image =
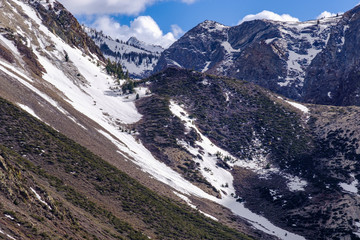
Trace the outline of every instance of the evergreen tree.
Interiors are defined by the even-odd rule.
[[[126,78],[124,72],[120,63],[114,63],[109,60],[111,59],[108,59],[107,61],[106,68],[105,66],[106,71],[109,75],[113,76],[118,79],[122,79]]]
[[[132,80],[128,80],[122,85],[122,89],[123,93],[127,93],[131,94],[135,92],[134,86],[134,82]]]

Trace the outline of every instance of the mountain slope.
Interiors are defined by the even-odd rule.
[[[120,84],[126,80],[116,81],[106,73],[102,57],[88,51],[86,46],[82,45],[77,46],[68,44],[60,37],[53,33],[62,31],[50,31],[47,26],[43,24],[43,19],[37,9],[33,7],[34,1],[30,3],[14,0],[3,3],[0,25],[1,29],[0,40],[1,51],[0,66],[0,95],[10,101],[14,103],[35,117],[89,149],[113,166],[127,173],[146,186],[174,200],[190,203],[189,195],[193,201],[201,203],[196,208],[209,218],[216,219],[209,214],[217,215],[216,220],[238,230],[233,235],[239,237],[240,232],[246,232],[255,237],[272,239],[274,238],[252,227],[247,221],[236,216],[228,209],[209,198],[207,194],[159,161],[137,139],[132,124],[140,120],[142,116],[135,108],[136,94],[126,95],[122,93]],[[155,236],[162,234],[160,228],[168,224],[157,224],[158,230],[148,230],[148,223],[140,224],[146,220],[153,221],[149,215],[144,221],[140,215],[132,216],[126,215],[134,222],[133,226],[137,226],[149,236]],[[135,89],[141,99],[147,95],[147,87],[139,87]],[[103,191],[100,184],[99,188],[93,187],[89,188],[92,196],[97,192]],[[72,170],[77,163],[72,161],[66,168]],[[189,230],[189,237],[200,232]],[[87,181],[84,173],[83,176],[79,181]],[[101,198],[95,201],[101,203],[105,199]],[[42,4],[48,5],[45,1],[36,1]],[[111,181],[110,186],[117,185]],[[40,162],[41,166],[48,163]],[[56,170],[50,172],[56,175]],[[172,214],[172,219],[178,219]],[[173,234],[179,234],[176,229]],[[80,28],[80,35],[84,34]],[[75,189],[82,186],[77,185]],[[204,228],[209,225],[205,223]],[[179,231],[183,228],[177,227]],[[168,238],[173,238],[165,234]]]
[[[268,20],[257,20],[246,22],[234,27],[228,27],[212,21],[205,21],[192,29],[170,47],[163,52],[154,71],[159,71],[169,66],[176,66],[213,74],[232,77],[252,82],[288,97],[297,100],[321,104],[344,105],[357,105],[358,86],[356,85],[357,73],[356,63],[358,59],[357,49],[359,45],[357,39],[359,10],[358,6],[342,15],[312,21],[300,22],[280,22]]]
[[[208,219],[193,211],[189,208],[173,202],[154,193],[79,145],[57,132],[5,101],[1,100],[0,106],[1,118],[1,152],[2,198],[6,198],[2,203],[3,214],[11,214],[12,220],[9,216],[8,222],[17,238],[23,233],[22,239],[29,239],[33,238],[25,235],[28,227],[33,225],[45,231],[32,230],[39,239],[48,237],[53,239],[67,235],[79,238],[84,238],[92,236],[99,238],[116,239],[120,236],[130,239],[147,239],[147,237],[134,229],[140,230],[153,238],[182,239],[206,238],[221,239],[248,239],[247,237]],[[58,229],[56,223],[64,229],[60,234],[54,230]],[[33,202],[38,208],[33,207],[31,211],[27,210]],[[29,219],[31,223],[24,222],[24,218]],[[20,227],[15,226],[20,221]],[[41,198],[37,192],[41,192]]]
[[[22,183],[24,188],[33,188],[32,197],[44,208],[54,206],[47,196],[55,196],[65,207],[86,218],[79,218],[83,235],[108,238],[114,235],[172,239],[179,238],[195,239],[200,238],[242,238],[241,231],[257,239],[300,239],[317,237],[321,239],[355,238],[358,233],[358,199],[357,190],[359,147],[357,143],[360,131],[354,123],[359,116],[358,108],[344,108],[297,104],[248,82],[172,68],[134,84],[135,93],[125,94],[121,89],[126,80],[115,80],[106,73],[102,57],[95,54],[98,50],[90,51],[88,45],[69,44],[60,36],[63,29],[49,30],[34,3],[38,2],[51,12],[54,1],[5,1],[1,13],[0,32],[0,95],[47,124],[43,125],[8,104],[4,104],[4,128],[0,138],[5,149],[12,153],[4,157],[6,166],[5,177],[15,179],[16,169],[27,168],[27,179],[34,178],[33,184]],[[17,224],[4,215],[8,228],[1,231],[12,235]],[[14,209],[28,217],[29,213],[19,210],[4,194],[7,202],[5,212]],[[44,225],[40,224],[42,231],[56,236],[56,233],[46,219]],[[211,29],[222,38],[226,27],[215,24]],[[66,223],[64,232],[77,236],[70,223]],[[229,52],[237,52],[224,41],[221,46]],[[40,223],[45,213],[38,211]],[[221,56],[221,52],[213,51],[214,57]],[[17,166],[14,155],[20,156]],[[85,33],[79,28],[79,38]],[[58,15],[48,14],[56,20]],[[214,45],[205,45],[211,50]]]
[[[262,214],[280,227],[310,239],[356,238],[358,233],[357,220],[359,198],[357,184],[360,154],[358,142],[359,130],[355,120],[359,115],[359,107],[343,108],[310,105],[306,107],[282,98],[253,84],[233,79],[198,73],[193,71],[170,68],[148,79],[153,96],[137,101],[138,108],[144,116],[138,127],[140,138],[147,148],[151,150],[155,156],[209,193],[222,199],[234,198],[238,202],[242,202],[255,213]]]
[[[134,37],[132,37],[126,42],[115,40],[108,36],[105,36],[104,34],[93,29],[87,28],[83,28],[86,32],[94,41],[100,49],[106,58],[108,58],[112,61],[121,63],[124,70],[129,72],[130,76],[137,78],[141,78],[149,76],[153,70],[154,67],[157,63],[161,53],[164,49],[160,46],[150,45],[145,43],[138,40]]]

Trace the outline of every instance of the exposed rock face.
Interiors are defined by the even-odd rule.
[[[42,18],[43,24],[49,28],[49,30],[53,32],[60,37],[67,43],[72,46],[74,46],[87,52],[87,51],[96,55],[99,59],[104,60],[102,53],[100,50],[91,39],[83,30],[81,26],[73,15],[69,11],[65,9],[63,5],[57,1],[28,0],[29,4],[35,8]]]
[[[257,20],[243,23],[237,26],[231,27],[224,26],[216,22],[206,21],[200,24],[188,32],[168,49],[163,52],[155,71],[159,71],[168,66],[175,66],[223,76],[228,76],[253,82],[285,96],[300,101],[323,104],[344,105],[359,105],[359,87],[357,81],[359,77],[358,65],[359,59],[359,30],[360,6],[344,14],[334,17],[304,22],[279,22],[267,20]]]
[[[360,59],[360,52],[359,48],[360,44],[360,7],[357,7],[352,10],[344,14],[339,24],[332,28],[328,43],[325,48],[314,60],[309,67],[304,87],[304,93],[303,100],[308,102],[335,105],[360,105],[359,65]]]

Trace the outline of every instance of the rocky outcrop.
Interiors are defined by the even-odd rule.
[[[61,38],[67,43],[71,46],[74,46],[87,52],[95,54],[100,60],[105,60],[102,53],[99,48],[83,30],[81,26],[74,16],[67,10],[66,10],[62,4],[57,1],[53,1],[45,3],[42,3],[45,1],[33,0],[29,0],[29,4],[35,8],[42,18],[43,24],[49,28],[49,30],[53,32]]]

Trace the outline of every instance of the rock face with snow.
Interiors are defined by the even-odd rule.
[[[49,30],[55,33],[68,44],[80,48],[95,54],[102,60],[104,59],[101,52],[87,34],[81,30],[81,26],[76,19],[70,12],[66,10],[62,4],[57,1],[51,0],[31,0],[27,2],[38,11],[37,12],[42,19],[44,25],[48,27]]]
[[[357,7],[345,13],[338,24],[332,28],[328,43],[309,66],[304,85],[304,91],[303,100],[308,102],[335,105],[360,105],[359,67],[360,55],[359,49],[360,43],[359,39],[360,25],[360,6]]]
[[[149,76],[152,72],[159,59],[160,55],[164,50],[163,47],[147,44],[139,40],[132,36],[128,41],[124,42],[119,40],[114,40],[110,37],[105,35],[101,32],[97,32],[96,30],[84,27],[84,29],[87,33],[94,41],[101,50],[105,57],[113,61],[121,63],[125,71],[129,71],[130,76],[137,78],[141,78]]]
[[[162,70],[167,66],[176,66],[217,75],[228,76],[249,81],[296,100],[306,101],[323,104],[335,104],[340,105],[359,104],[357,97],[359,90],[356,85],[357,73],[356,67],[359,55],[356,50],[360,45],[357,40],[359,11],[360,7],[356,7],[352,10],[339,16],[304,22],[280,22],[268,20],[257,20],[246,22],[234,27],[227,27],[215,22],[206,21],[193,28],[163,53],[154,71]]]

